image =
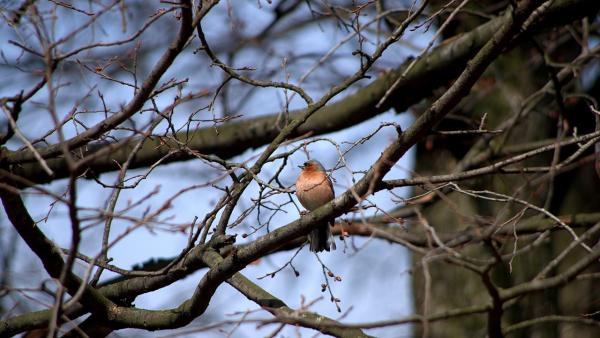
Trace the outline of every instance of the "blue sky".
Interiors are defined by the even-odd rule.
[[[341,301],[344,322],[361,322],[399,318],[413,313],[409,274],[410,258],[406,248],[370,238],[351,238],[344,244],[336,238],[338,251],[319,254],[324,263],[342,278],[342,282],[332,282],[332,291]],[[308,302],[324,297],[309,309],[333,318],[340,316],[327,293],[321,293],[322,269],[314,255],[305,248],[293,261],[300,274],[297,278],[288,267],[273,278],[257,279],[278,268],[290,259],[294,252],[284,252],[272,255],[244,269],[243,274],[294,308],[300,308],[303,297]],[[294,82],[311,67],[314,61],[292,57],[304,55],[323,55],[348,33],[330,22],[325,21],[318,26],[312,26],[270,43],[267,49],[248,47],[235,61],[235,66],[256,66],[257,74],[278,68],[286,57],[294,61],[276,75],[274,80],[283,80],[287,71]],[[130,212],[130,216],[141,216],[146,209],[153,210],[182,189],[216,176],[220,173],[197,159],[160,166],[135,189],[122,191],[117,210],[153,191],[158,192]],[[152,258],[170,257],[178,254],[187,243],[187,235],[159,228],[141,227],[115,245],[109,255],[117,267],[128,268]],[[70,234],[66,209],[59,205],[50,209],[48,198],[28,191],[26,203],[35,220],[40,220],[49,213],[48,220],[39,224],[45,233],[63,247],[68,247]],[[196,216],[201,219],[223,193],[215,189],[197,189],[181,195],[163,215],[172,223],[190,223]],[[188,49],[164,77],[190,78],[182,90],[198,90],[209,83],[218,84],[223,74],[217,67],[209,67]],[[189,297],[204,271],[200,271],[166,288],[138,297],[135,302],[136,306],[151,309],[160,309],[176,306]],[[405,128],[412,123],[411,114],[389,111],[352,128],[322,136],[340,145],[342,150],[349,148],[348,142],[354,142],[376,130],[383,123],[395,122]],[[257,309],[256,305],[225,284],[219,288],[203,318],[218,319],[239,318],[244,311]],[[396,135],[396,129],[386,127],[370,140],[346,154],[345,159],[352,171],[367,170],[382,150]],[[67,84],[61,95],[68,97],[81,95],[90,90],[101,90],[115,109],[130,98],[132,92],[84,73],[80,82]],[[275,113],[281,110],[286,96],[281,90],[266,89],[257,91],[241,104],[238,113],[248,117]],[[14,268],[13,280],[18,281],[20,287],[38,287],[47,276],[36,271],[42,267],[23,242],[18,242],[18,261]],[[433,34],[416,31],[388,50],[377,66],[381,69],[399,64],[427,44]],[[246,1],[235,3],[234,14],[241,19],[251,17],[241,31],[248,37],[268,23],[270,5],[263,1]],[[78,207],[104,208],[111,192],[91,181],[82,181],[78,186]],[[223,2],[207,18],[205,24],[208,40],[218,45],[232,27],[223,24],[227,1]],[[26,115],[18,122],[31,139],[46,131],[50,118],[41,105],[31,107],[35,114]],[[307,146],[308,156],[319,160],[330,170],[339,160],[339,152],[329,141],[318,141]],[[351,74],[359,64],[352,52],[357,46],[351,42],[336,51],[336,61],[328,65],[343,74]],[[317,69],[305,82],[309,92],[316,97],[327,90],[329,73]],[[292,186],[299,170],[296,166],[306,160],[306,153],[298,152],[293,155],[280,176],[284,185]],[[82,251],[90,255],[97,254],[102,233],[101,225],[85,230]],[[388,174],[388,178],[409,177],[414,153],[410,151]],[[333,172],[336,193],[340,194],[352,185],[352,175],[345,167]],[[282,226],[299,217],[296,208],[289,204],[283,209],[288,213],[278,213],[271,223],[273,227]],[[378,337],[399,337],[408,335],[410,327],[404,326],[368,331]],[[398,205],[383,191],[368,199],[385,210]],[[192,103],[176,109],[173,122],[179,126],[185,125]],[[258,193],[258,185],[252,184],[242,196],[240,207],[249,206]],[[254,323],[237,328],[233,337],[254,337],[257,329]],[[124,32],[105,23],[98,31],[109,40]],[[163,336],[168,332],[150,333],[140,330],[120,330],[116,336],[140,335]],[[1,51],[10,57],[16,55],[15,47],[7,44],[8,34],[2,34]],[[157,103],[161,108],[170,105],[176,92],[172,91],[158,97]],[[261,152],[263,148],[248,150],[230,161],[242,162]],[[59,180],[44,187],[57,193],[65,192],[67,181]],[[131,223],[115,220],[112,232],[113,239],[126,229]],[[239,233],[245,232],[257,217],[253,214],[233,231]],[[80,109],[97,107],[98,101],[92,97],[78,104]],[[0,89],[0,96],[14,94],[16,87],[3,85]],[[155,55],[139,68],[149,68],[164,47],[159,45]],[[101,174],[102,182],[113,183],[117,173]],[[4,214],[0,214],[0,224],[3,234],[10,226]],[[262,178],[268,177],[276,168],[268,164],[260,174]],[[296,96],[290,103],[289,109],[302,108],[302,101]],[[33,100],[42,103],[47,100],[47,92],[41,91]],[[59,110],[68,111],[74,100],[64,100]],[[91,113],[83,118],[90,125],[100,118]],[[142,34],[142,43],[153,43],[153,34]],[[363,81],[333,100],[337,100],[368,82]],[[144,169],[128,171],[128,177],[145,173]],[[274,329],[272,325],[258,330],[263,336]],[[297,329],[289,326],[283,334],[291,337]],[[287,196],[273,196],[273,202],[283,202]],[[29,77],[16,78],[16,83],[29,83]],[[257,312],[254,317],[270,318],[267,312]],[[315,331],[302,330],[303,336],[312,337]],[[2,66],[0,73],[8,74],[11,70]],[[367,43],[364,49],[372,51],[374,44]],[[67,129],[67,137],[75,134],[75,129]],[[109,278],[115,275],[106,271],[102,278]],[[265,233],[262,229],[248,241]],[[409,190],[399,190],[398,194],[408,195]],[[222,335],[213,331],[204,336]],[[218,103],[214,110],[218,116],[220,107]],[[209,112],[203,111],[203,118],[209,117]],[[232,219],[238,216],[242,209],[238,209]],[[8,146],[20,147],[16,141]],[[369,208],[364,215],[374,213]]]

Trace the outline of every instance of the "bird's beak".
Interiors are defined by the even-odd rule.
[[[304,169],[304,166],[302,165],[297,166],[301,169]]]

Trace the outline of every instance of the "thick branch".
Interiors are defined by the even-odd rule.
[[[162,76],[172,64],[177,56],[182,52],[193,32],[194,25],[197,25],[206,11],[198,13],[198,17],[193,20],[190,1],[182,0],[181,5],[181,25],[175,39],[163,54],[132,99],[119,113],[111,116],[80,134],[70,139],[65,141],[65,144],[55,144],[39,151],[43,158],[51,158],[59,155],[64,147],[70,149],[74,149],[84,145],[104,134],[128,119],[134,114],[140,110],[151,94],[156,85]],[[32,151],[22,151],[20,152],[11,154],[7,159],[7,163],[23,163],[37,161]],[[66,177],[68,173],[59,177]]]
[[[289,137],[295,137],[309,133],[317,135],[343,129],[360,123],[393,107],[400,112],[428,95],[434,90],[455,78],[470,57],[484,45],[507,19],[503,16],[490,21],[471,31],[440,45],[420,60],[399,83],[390,100],[380,108],[376,108],[377,103],[389,88],[411,63],[410,59],[398,68],[380,77],[369,85],[335,103],[327,105],[314,114]],[[185,140],[189,148],[204,154],[214,154],[226,159],[247,150],[270,143],[280,131],[281,126],[277,125],[279,113],[271,115],[222,124],[175,135],[178,140]],[[593,0],[559,0],[535,23],[530,27],[532,31],[542,31],[588,15],[594,15],[600,8],[600,2]],[[3,162],[12,165],[11,170],[16,174],[38,183],[43,183],[68,176],[67,166],[62,158],[51,158],[46,161],[56,175],[50,178],[36,162],[24,163],[31,160],[30,155],[24,156],[19,153],[7,153]],[[170,151],[179,147],[168,140],[155,138],[146,142],[132,163],[131,168],[146,167],[164,157]],[[116,163],[123,163],[138,140],[133,139],[116,150],[110,151],[91,162],[89,168],[96,173],[106,172],[120,169]],[[89,144],[82,150],[83,154],[88,155],[103,149],[106,144]],[[189,153],[180,152],[168,157],[165,162],[186,160],[192,158]],[[304,109],[290,113],[291,120],[304,113]]]
[[[317,330],[323,333],[332,335],[338,337],[370,337],[357,328],[344,328],[343,324],[324,316],[314,313],[306,311],[299,312],[290,308],[282,301],[269,293],[239,273],[235,273],[227,282],[250,300],[254,302],[278,318],[298,318],[302,320],[300,325]],[[223,259],[215,253],[212,255],[205,255],[206,261],[209,266],[214,266]],[[297,321],[284,319],[282,322],[287,322],[294,325],[300,323]]]

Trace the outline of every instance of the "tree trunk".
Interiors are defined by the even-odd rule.
[[[592,131],[594,115],[581,99],[561,100],[561,104],[550,94],[518,125],[511,132],[503,144],[504,133],[494,136],[439,135],[434,133],[418,146],[415,171],[418,176],[451,173],[461,169],[467,157],[473,158],[478,151],[490,149],[498,152],[502,147],[572,135],[576,126],[580,134]],[[439,124],[435,130],[458,130],[477,129],[477,124],[486,115],[484,130],[502,129],[501,125],[517,113],[526,98],[551,79],[549,75],[554,69],[544,66],[542,53],[532,44],[522,45],[495,62],[453,114]],[[569,215],[600,210],[600,182],[591,164],[575,170],[558,175],[555,179],[535,184],[533,175],[495,175],[489,178],[457,182],[461,188],[493,191],[525,200],[556,215]],[[480,275],[460,266],[445,261],[414,254],[413,263],[417,268],[413,274],[413,286],[415,309],[425,315],[437,314],[453,309],[487,303],[491,299]],[[423,218],[439,233],[455,232],[469,228],[484,228],[501,224],[520,212],[524,206],[517,203],[499,203],[477,199],[460,193],[440,191],[437,202],[423,211]],[[582,316],[600,310],[599,297],[593,287],[594,279],[583,279],[558,289],[552,289],[526,296],[513,305],[505,308],[502,317],[502,329],[519,322],[548,315]],[[566,231],[556,231],[540,246],[514,258],[510,263],[497,264],[490,273],[495,286],[505,288],[530,280],[567,246],[574,240]],[[479,314],[415,326],[416,336],[443,337],[483,337],[487,335],[488,314]],[[510,332],[510,337],[572,337],[576,331],[578,337],[600,337],[600,331],[597,327],[549,321]],[[505,255],[511,253],[517,243],[517,250],[532,242],[536,238],[513,238],[493,239],[486,245],[474,246],[460,252],[472,257],[494,257],[492,246]],[[549,58],[558,62],[571,60],[580,51],[579,46],[557,43],[553,46],[543,46],[551,51]],[[550,275],[566,270],[583,252],[577,248]],[[553,161],[553,151],[527,161],[527,165],[547,166]],[[473,25],[470,20],[455,20],[461,24],[450,27],[450,36]],[[489,139],[481,149],[473,149],[480,138]],[[582,89],[571,85],[562,89],[563,94]],[[431,189],[423,186],[414,190],[415,196]],[[413,224],[412,231],[426,233],[419,224]],[[524,214],[523,219],[537,214],[530,209]],[[598,98],[598,87],[588,93]],[[535,67],[537,71],[523,71]]]

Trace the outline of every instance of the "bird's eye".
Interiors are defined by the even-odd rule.
[[[308,166],[309,164],[309,162],[304,162],[303,166]]]

